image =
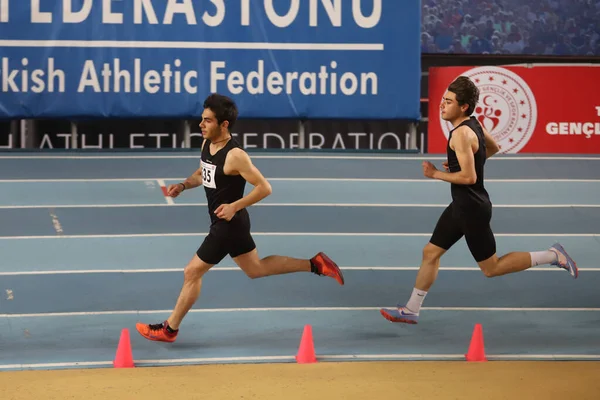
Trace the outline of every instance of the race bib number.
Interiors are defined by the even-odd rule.
[[[214,189],[216,189],[215,176],[216,170],[216,166],[208,163],[201,162],[203,186]]]

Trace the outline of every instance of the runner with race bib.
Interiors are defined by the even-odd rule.
[[[184,191],[204,185],[211,222],[209,233],[184,270],[184,282],[175,308],[169,317],[163,323],[151,324],[136,323],[136,330],[148,340],[174,342],[177,336],[180,324],[199,296],[201,288],[203,275],[211,268],[222,261],[228,254],[235,262],[250,278],[256,278],[296,272],[308,272],[333,278],[341,285],[345,284],[341,270],[328,256],[321,252],[310,259],[297,259],[285,256],[273,255],[260,259],[251,232],[251,224],[247,208],[271,194],[272,188],[268,181],[253,164],[250,158],[236,139],[232,138],[230,131],[237,119],[238,113],[235,103],[227,97],[215,93],[206,99],[200,125],[204,139],[202,144],[200,168],[183,182],[168,187],[168,195],[175,198]],[[253,189],[244,197],[246,181],[253,185]]]

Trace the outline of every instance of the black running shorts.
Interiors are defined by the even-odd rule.
[[[250,219],[247,210],[243,209],[238,212],[231,221],[219,220],[212,222],[209,233],[196,253],[201,260],[209,264],[218,264],[227,254],[233,258],[251,251],[257,247],[250,233]]]
[[[479,262],[486,260],[496,253],[496,242],[490,224],[492,213],[492,207],[480,208],[471,213],[458,212],[452,202],[444,211],[441,215],[436,225],[430,241],[433,244],[446,250],[448,250],[459,240],[464,236],[468,247],[475,260]]]

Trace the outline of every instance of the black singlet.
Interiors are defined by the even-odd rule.
[[[465,125],[475,132],[479,141],[479,146],[478,150],[474,155],[475,168],[477,179],[475,183],[471,185],[457,184],[451,184],[451,194],[456,211],[460,213],[476,214],[482,208],[486,210],[491,207],[491,202],[487,191],[484,185],[484,167],[486,160],[486,151],[485,138],[483,130],[476,118],[472,117],[460,124],[450,132],[447,147],[447,153],[448,167],[450,172],[458,172],[461,170],[456,153],[450,146],[450,141],[452,138],[452,133],[461,126]]]
[[[471,117],[470,119],[461,123],[458,127],[465,125],[474,131],[479,140],[479,149],[474,155],[475,168],[477,176],[475,184],[471,185],[451,184],[452,203],[444,210],[435,227],[430,242],[443,249],[448,250],[459,240],[464,236],[469,249],[475,260],[480,262],[488,259],[496,253],[496,243],[490,224],[492,213],[492,205],[487,191],[484,186],[484,168],[486,157],[485,137],[481,126],[475,118]],[[447,155],[449,172],[460,172],[460,166],[455,152],[451,149],[449,144],[452,137],[452,132],[450,132],[447,148]]]
[[[224,166],[227,154],[234,148],[242,148],[238,141],[232,137],[223,148],[213,155],[210,152],[210,142],[207,138],[201,153],[201,160],[200,164],[202,171],[202,178],[208,204],[208,210],[212,223],[216,222],[219,218],[215,216],[214,211],[222,204],[230,204],[242,198],[244,195],[246,180],[240,175],[225,175],[224,170]]]

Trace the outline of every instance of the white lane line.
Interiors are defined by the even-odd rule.
[[[154,269],[100,269],[78,270],[58,270],[0,271],[0,276],[18,276],[41,275],[56,275],[79,274],[131,274],[154,273],[160,273],[183,272],[183,268],[156,268]],[[340,269],[347,271],[419,271],[419,266],[406,267],[382,266],[358,266],[348,267],[340,266]],[[534,267],[523,272],[558,272],[565,273],[563,269],[555,267]],[[470,271],[481,272],[480,268],[476,267],[440,267],[440,271]],[[213,267],[209,272],[235,271],[242,272],[240,268],[236,266],[228,267]],[[579,272],[600,272],[600,267],[592,267],[590,268],[580,268]]]
[[[180,207],[192,207],[207,206],[207,203],[202,202],[192,203],[175,203],[171,197],[164,195],[166,203],[135,203],[113,204],[58,204],[36,205],[0,205],[0,209],[32,209],[55,208],[131,208],[177,206]],[[252,207],[350,207],[365,208],[369,207],[374,208],[446,208],[448,203],[427,204],[425,203],[320,203],[266,202],[262,202],[253,205]],[[600,204],[494,204],[494,208],[600,208]]]
[[[145,234],[141,233],[137,234],[100,234],[78,235],[60,235],[62,236],[50,235],[18,236],[0,236],[0,240],[46,239],[76,239],[121,238],[163,237],[205,237],[209,232],[197,232],[195,233],[151,233]],[[309,236],[320,237],[429,237],[432,233],[385,233],[375,232],[371,233],[337,232],[252,232],[252,236],[290,236],[305,237]],[[494,237],[550,237],[554,239],[562,237],[600,237],[600,233],[496,233]]]
[[[312,312],[335,311],[377,311],[383,308],[393,308],[397,306],[391,304],[390,306],[372,307],[275,307],[253,308],[225,308],[203,309],[191,309],[188,313],[229,313],[252,312]],[[421,310],[437,311],[462,312],[479,312],[483,311],[488,312],[599,312],[600,308],[542,308],[520,307],[516,308],[508,307],[422,307]],[[73,312],[38,313],[18,314],[0,314],[0,318],[28,318],[51,317],[76,317],[99,316],[130,315],[136,315],[159,314],[169,313],[173,310],[124,310],[122,311]]]
[[[363,178],[309,177],[266,177],[270,181],[287,181],[291,182],[298,181],[307,181],[312,182],[316,181],[327,182],[386,182],[409,183],[433,183],[441,185],[446,185],[446,183],[437,180],[421,178]],[[0,179],[0,183],[59,183],[63,182],[68,183],[93,182],[128,182],[147,181],[151,180],[156,181],[160,180],[165,181],[181,181],[187,178],[179,177],[166,177],[161,178],[60,178],[38,179]],[[497,179],[495,178],[487,178],[485,182],[502,183],[555,183],[559,182],[564,183],[599,183],[600,179],[569,179],[565,178],[553,179],[533,178],[529,179],[525,178],[512,179],[506,178]]]
[[[133,363],[137,366],[147,366],[189,364],[238,363],[295,362],[295,355],[282,355],[278,356],[218,357],[189,358],[169,359],[135,359]],[[465,354],[407,354],[398,353],[396,354],[351,354],[337,355],[317,354],[317,360],[322,362],[346,360],[350,361],[354,360],[371,361],[386,360],[395,361],[440,360],[448,360],[465,361]],[[600,360],[600,354],[486,354],[487,359],[491,361],[516,360]],[[0,364],[0,369],[6,370],[64,368],[95,367],[112,367],[114,361],[77,361],[73,362],[47,363],[12,364]]]
[[[292,155],[279,154],[275,155],[255,154],[251,152],[248,154],[254,159],[278,159],[282,160],[293,159],[326,159],[349,160],[375,160],[394,161],[401,160],[416,161],[420,162],[424,160],[447,160],[445,156],[425,154],[414,154],[413,156],[359,155],[330,155],[324,154],[300,155],[296,154]],[[142,159],[185,159],[190,158],[195,159],[199,159],[199,153],[195,154],[153,155],[125,154],[117,155],[30,155],[24,153],[21,155],[1,155],[0,159],[75,159],[79,160],[102,159],[121,159],[125,160]],[[600,161],[600,157],[594,156],[583,156],[579,157],[569,156],[544,156],[498,155],[489,159],[488,161],[522,161],[555,160]]]

